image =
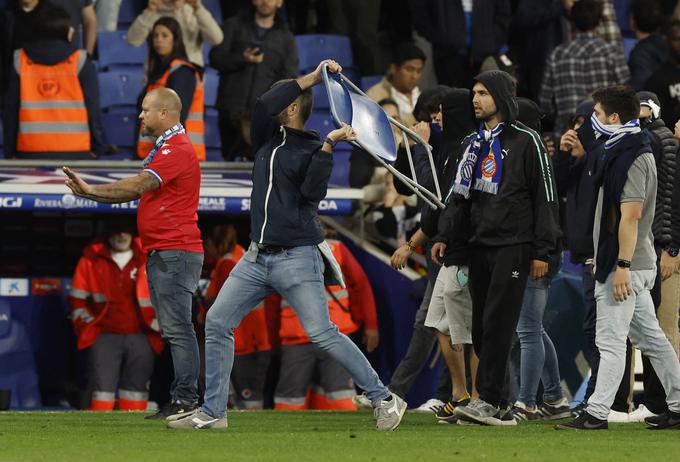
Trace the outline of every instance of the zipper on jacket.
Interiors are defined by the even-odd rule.
[[[277,150],[285,144],[286,140],[286,132],[285,128],[281,125],[280,130],[283,134],[283,139],[280,145],[273,149],[270,160],[269,171],[269,182],[265,198],[264,209],[264,221],[263,221],[259,243],[263,244],[264,235],[267,222],[268,218],[268,204],[272,188],[273,188],[273,173],[274,161]]]

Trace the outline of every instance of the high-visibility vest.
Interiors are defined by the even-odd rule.
[[[88,116],[83,93],[78,76],[86,60],[87,56],[83,49],[75,51],[65,61],[52,65],[40,64],[31,60],[22,48],[14,53],[14,66],[19,76],[20,86],[20,95],[19,120],[17,136],[17,152],[91,152],[91,143]]]
[[[195,149],[198,160],[202,161],[206,159],[205,138],[204,105],[204,87],[200,74],[194,65],[187,61],[180,59],[173,59],[165,73],[155,82],[147,84],[146,93],[158,88],[166,87],[168,79],[173,72],[184,66],[190,67],[195,72],[196,78],[196,85],[192,101],[184,126],[189,137]],[[141,129],[137,145],[137,153],[139,158],[145,158],[153,147],[156,141],[154,137],[146,136],[141,136]]]

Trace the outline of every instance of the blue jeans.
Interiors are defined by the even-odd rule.
[[[375,404],[391,395],[361,352],[349,338],[338,331],[337,327],[330,321],[328,303],[323,280],[324,262],[317,246],[301,246],[270,254],[249,250],[233,269],[207,314],[205,329],[206,387],[203,406],[203,411],[215,418],[225,417],[228,398],[229,379],[233,364],[234,350],[233,330],[256,305],[271,293],[278,292],[290,303],[309,338],[347,369],[357,385],[366,391],[368,398]]]
[[[181,250],[161,250],[151,252],[148,257],[147,268],[149,286],[152,304],[155,308],[162,336],[169,345],[173,362],[174,376],[170,391],[173,402],[178,401],[187,404],[195,404],[198,400],[198,381],[200,362],[198,345],[192,321],[192,298],[198,284],[203,262],[203,254]]]
[[[564,398],[560,383],[560,375],[557,354],[554,346],[543,326],[543,319],[547,303],[548,291],[554,272],[550,270],[547,275],[537,280],[529,278],[525,291],[516,332],[520,340],[521,356],[519,401],[531,407],[536,406],[536,398],[539,382],[543,382],[544,391],[543,396],[544,400],[552,402]]]

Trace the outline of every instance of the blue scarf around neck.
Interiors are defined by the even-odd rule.
[[[606,125],[601,123],[593,113],[591,116],[591,124],[596,133],[597,134],[609,137],[605,143],[605,149],[607,150],[611,149],[615,146],[627,136],[633,134],[641,132],[639,119],[633,119],[623,125],[617,124],[610,124]]]
[[[181,123],[179,123],[167,130],[159,137],[154,146],[146,157],[143,162],[143,167],[147,167],[153,160],[156,153],[165,142],[173,136],[179,133],[184,134],[185,130]]]

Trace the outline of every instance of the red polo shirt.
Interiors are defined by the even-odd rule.
[[[201,177],[199,165],[193,146],[186,134],[176,134],[166,141],[156,153],[151,163],[143,170],[152,174],[160,181],[160,188],[143,194],[139,204],[137,220],[139,233],[145,250],[184,250],[203,253],[203,248],[197,221],[197,212]]]

